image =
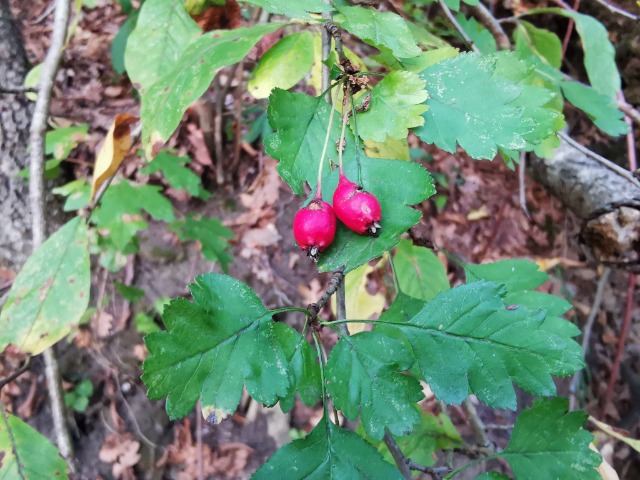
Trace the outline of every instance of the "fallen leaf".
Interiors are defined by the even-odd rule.
[[[490,217],[490,213],[487,206],[486,205],[482,205],[479,209],[470,211],[466,216],[467,220],[471,221],[475,221],[486,218]]]
[[[133,472],[132,467],[136,465],[141,458],[139,453],[140,444],[130,432],[127,432],[122,434],[118,433],[110,434],[106,439],[99,452],[99,459],[103,462],[112,464],[112,474],[116,479],[127,478],[132,478]]]
[[[104,183],[115,174],[132,146],[132,142],[130,125],[138,121],[138,118],[129,114],[118,114],[106,136],[101,149],[96,158],[90,199],[93,201],[97,192]]]

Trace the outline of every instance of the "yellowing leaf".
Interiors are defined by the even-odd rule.
[[[322,35],[318,33],[314,35],[314,62],[309,77],[308,84],[314,88],[317,95],[322,93],[322,42]],[[347,47],[343,47],[346,56],[351,62],[353,66],[362,71],[368,70],[362,59],[355,53]],[[342,92],[339,95],[339,104],[342,97]]]
[[[117,172],[119,167],[132,146],[132,142],[130,129],[130,125],[138,121],[138,118],[128,114],[118,114],[115,118],[96,160],[92,185],[91,196],[91,200],[93,200],[97,192],[104,183]]]
[[[474,221],[482,219],[487,218],[491,215],[486,205],[482,205],[479,209],[470,211],[467,215],[467,220],[472,221]]]
[[[369,319],[373,314],[382,312],[385,302],[385,298],[383,294],[379,294],[372,295],[366,290],[367,277],[375,268],[365,264],[348,273],[345,278],[346,310],[347,318],[355,320]],[[364,330],[365,324],[361,323],[353,323],[348,326],[350,334],[358,333]],[[332,306],[335,312],[335,295],[332,299]]]
[[[597,470],[603,480],[619,480],[619,476],[615,470],[603,457],[600,465]],[[599,454],[601,453],[594,444],[593,442],[589,444],[589,448]]]
[[[375,158],[394,159],[406,161],[410,161],[410,153],[408,143],[406,138],[397,140],[388,136],[385,142],[377,142],[371,139],[364,140],[364,149],[366,157]]]
[[[622,433],[617,432],[615,428],[590,416],[588,420],[595,425],[601,430],[612,437],[625,443],[631,447],[638,452],[640,452],[640,440],[634,439],[621,434]]]

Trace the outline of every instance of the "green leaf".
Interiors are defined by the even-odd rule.
[[[251,4],[261,8],[270,13],[278,15],[284,15],[291,18],[306,19],[308,20],[313,18],[309,13],[323,13],[332,11],[332,6],[321,0],[297,0],[293,2],[290,0],[241,0],[245,3]]]
[[[59,454],[55,446],[45,437],[36,430],[17,417],[4,411],[4,407],[0,406],[2,413],[0,420],[0,478],[8,479],[49,480],[54,477],[61,480],[68,479],[68,468],[65,461]]]
[[[201,33],[201,29],[185,10],[184,0],[146,0],[142,6],[139,13],[135,28],[128,37],[125,55],[125,64],[127,72],[133,84],[139,84],[139,89],[145,92],[155,83],[162,79],[169,72],[171,67],[178,61],[187,48]]]
[[[363,139],[372,139],[379,142],[384,142],[388,136],[394,139],[403,139],[407,137],[409,128],[420,126],[424,124],[424,119],[420,116],[428,107],[421,103],[427,100],[428,94],[425,89],[425,82],[418,74],[406,71],[392,71],[372,89],[370,106],[367,111],[359,115],[357,119],[358,127],[358,132]]]
[[[260,24],[253,27],[213,31],[203,35],[195,41],[173,62],[168,64],[164,58],[162,68],[173,67],[161,80],[152,85],[142,98],[141,116],[143,124],[143,140],[148,150],[158,142],[165,142],[173,133],[179,124],[186,109],[205,92],[220,69],[238,62],[242,59],[262,36],[282,28],[287,23]]]
[[[421,52],[407,23],[402,17],[390,12],[380,12],[357,6],[337,6],[340,15],[334,17],[335,22],[350,33],[358,37],[367,43],[377,48],[382,46],[388,48],[398,58],[408,58],[418,56]]]
[[[401,235],[420,220],[421,214],[409,206],[422,202],[436,192],[430,175],[424,168],[416,163],[396,160],[372,159],[361,157],[362,181],[365,190],[374,194],[380,202],[382,213],[382,231],[378,237],[359,235],[339,224],[333,244],[319,256],[318,271],[332,271],[344,266],[346,273],[380,256],[398,243]],[[337,186],[339,173],[336,168],[323,182],[323,199],[331,203],[333,193]],[[358,168],[355,158],[349,157],[344,166],[346,176],[354,180],[358,179]]]
[[[533,290],[548,281],[548,274],[539,270],[539,266],[534,262],[523,259],[509,259],[481,265],[465,264],[464,266],[467,277],[467,282],[482,280],[504,284],[507,291],[504,301],[507,305],[521,305],[531,310],[545,309],[547,315],[541,328],[549,328],[557,334],[562,336],[573,337],[580,334],[580,329],[572,323],[559,317],[572,308],[570,303],[560,297]]]
[[[477,480],[511,480],[510,477],[504,474],[498,472],[492,471],[491,472],[487,472],[482,474],[474,479]]]
[[[314,62],[314,55],[313,36],[308,30],[287,35],[267,51],[260,59],[247,86],[248,92],[256,98],[267,98],[274,88],[289,89],[298,83],[307,73],[311,68]]]
[[[86,179],[78,179],[59,187],[53,188],[52,191],[54,194],[67,197],[63,209],[65,212],[78,210],[83,207],[89,202],[91,187],[86,183]]]
[[[438,294],[449,289],[450,285],[446,272],[441,262],[432,250],[422,247],[414,246],[411,241],[402,239],[399,243],[393,258],[394,271],[401,291],[407,295],[427,301],[431,300]]]
[[[303,195],[305,181],[311,188],[315,188],[317,181],[318,167],[329,121],[331,106],[321,97],[313,97],[298,93],[292,93],[279,89],[274,89],[270,95],[267,113],[270,126],[276,131],[264,140],[266,153],[279,161],[278,172],[296,195]],[[328,159],[337,163],[337,150],[336,145],[340,137],[341,126],[340,115],[334,111],[334,119],[329,140]],[[353,134],[347,128],[346,133],[346,148],[343,154],[345,158],[355,157],[354,140]],[[324,166],[323,175],[329,174],[330,168],[328,160]]]
[[[235,411],[244,385],[253,398],[266,405],[273,405],[281,398],[287,397],[296,386],[292,381],[293,373],[292,360],[303,337],[287,325],[273,321],[272,316],[252,290],[242,282],[221,274],[206,274],[196,278],[190,289],[194,302],[176,298],[165,308],[163,318],[167,331],[150,334],[144,339],[150,354],[144,363],[142,380],[148,388],[148,397],[155,400],[167,395],[166,409],[171,419],[185,416],[193,408],[198,398],[202,398],[203,414],[211,423],[218,423]]]
[[[531,394],[552,395],[557,391],[551,375],[568,376],[584,366],[580,346],[568,337],[549,328],[543,328],[544,311],[530,311],[524,307],[514,308],[504,303],[505,290],[503,286],[488,282],[479,281],[454,288],[440,294],[415,314],[415,300],[400,294],[394,303],[399,303],[398,307],[386,312],[375,324],[392,326],[404,333],[411,345],[418,367],[438,398],[448,403],[460,403],[472,392],[482,401],[491,407],[516,409],[516,398],[512,381]]]
[[[562,62],[562,48],[561,41],[555,33],[545,29],[540,29],[525,21],[519,21],[514,36],[516,43],[516,49],[519,51],[527,50],[530,54],[535,55],[545,63],[556,69],[560,69]]]
[[[201,245],[203,258],[213,262],[220,262],[222,268],[226,272],[228,268],[228,264],[232,262],[231,250],[228,240],[234,236],[233,231],[223,225],[221,221],[215,218],[204,217],[196,218],[190,214],[186,220],[174,222],[171,227],[178,235],[182,241],[189,240],[199,241]]]
[[[617,108],[616,103],[606,96],[599,93],[594,89],[583,85],[577,82],[561,82],[562,91],[566,99],[575,106],[585,112],[590,119],[594,122],[596,126],[609,135],[616,136],[627,134],[630,129],[624,120],[624,114]]]
[[[134,286],[127,285],[121,282],[117,281],[113,284],[115,284],[116,289],[121,296],[128,301],[132,303],[138,303],[144,298],[145,294],[144,290]]]
[[[111,61],[114,71],[119,74],[123,74],[126,72],[125,59],[126,45],[127,47],[128,40],[135,27],[138,18],[139,10],[134,10],[127,18],[112,41],[110,51],[111,57]]]
[[[298,395],[305,404],[310,406],[315,405],[317,401],[322,395],[322,384],[320,370],[318,367],[316,350],[302,337],[300,337],[290,361],[290,366],[289,377],[291,385],[296,385]],[[295,389],[290,389],[286,396],[280,398],[280,406],[283,412],[287,412],[293,409],[295,405]]]
[[[88,124],[82,124],[77,126],[57,128],[46,133],[45,142],[45,154],[59,160],[66,160],[73,149],[82,141],[87,140]]]
[[[155,322],[153,318],[146,314],[142,312],[138,312],[134,318],[134,322],[136,329],[139,333],[147,335],[152,333],[161,331],[161,329]]]
[[[467,18],[462,13],[458,13],[456,18],[461,27],[469,37],[474,45],[478,48],[479,52],[484,55],[497,52],[497,44],[495,39],[491,33],[482,25],[477,22],[475,18],[471,17]]]
[[[413,377],[399,373],[412,367],[414,359],[400,342],[376,332],[363,332],[349,337],[342,337],[332,350],[326,365],[327,388],[336,407],[341,410],[349,420],[355,420],[362,410],[362,421],[368,434],[378,441],[384,436],[386,427],[394,435],[403,435],[411,431],[413,425],[419,422],[419,414],[412,405],[424,397],[420,383]]]
[[[136,232],[146,229],[148,225],[141,215],[143,210],[150,214],[154,219],[169,222],[174,219],[173,208],[170,201],[160,193],[162,187],[150,185],[137,185],[127,180],[123,180],[115,184],[111,184],[105,193],[98,209],[94,211],[91,220],[98,228],[110,230],[110,237],[114,244],[119,250],[123,250],[135,236]]]
[[[320,480],[369,479],[401,480],[402,476],[396,468],[383,460],[380,454],[368,443],[357,434],[339,427],[323,418],[304,439],[294,441],[277,451],[272,458],[253,475],[252,480],[270,480],[274,478],[285,480]]]
[[[542,13],[553,13],[573,19],[582,43],[584,52],[584,63],[590,83],[596,91],[614,100],[620,91],[621,85],[620,75],[615,62],[615,48],[609,39],[609,35],[604,25],[594,18],[588,15],[582,14],[572,10],[566,10],[558,8],[532,9],[527,14]]]
[[[446,44],[445,46],[423,52],[419,56],[415,57],[398,59],[392,55],[391,51],[382,46],[380,47],[381,53],[377,55],[372,56],[373,59],[392,70],[405,70],[413,72],[419,72],[443,60],[454,57],[459,54],[459,50]]]
[[[152,174],[161,171],[167,181],[174,189],[186,191],[192,196],[205,200],[211,198],[211,194],[202,187],[201,178],[185,165],[190,163],[191,159],[186,156],[177,156],[164,151],[158,153],[151,162],[140,170],[142,174]]]
[[[593,440],[593,435],[582,428],[589,415],[583,411],[568,412],[568,400],[563,398],[536,399],[533,407],[522,412],[517,419],[510,442],[504,451],[498,455],[507,460],[517,480],[537,480],[541,478],[556,478],[566,480],[597,480],[601,478],[596,469],[602,461],[601,455],[589,449],[589,445]]]
[[[68,222],[52,235],[31,255],[14,281],[7,300],[0,314],[0,352],[10,343],[16,345],[20,350],[35,355],[40,353],[67,335],[76,327],[88,305],[90,285],[90,267],[86,224],[82,218],[76,217]]]
[[[472,53],[461,54],[454,58],[442,61],[424,71],[430,97],[426,102],[429,108],[423,115],[425,119],[424,126],[417,128],[416,132],[424,142],[435,144],[446,151],[453,153],[458,143],[471,157],[492,159],[496,155],[498,147],[506,149],[523,150],[530,144],[536,144],[553,134],[558,127],[556,120],[559,114],[542,106],[553,98],[553,93],[539,87],[520,85],[529,75],[533,67],[524,63],[516,54],[509,52],[498,53],[482,57]],[[517,77],[503,79],[495,73],[499,68],[503,76],[510,70],[517,69]]]
[[[435,464],[435,453],[439,450],[447,450],[457,447],[462,443],[462,439],[448,416],[442,413],[438,415],[422,412],[419,406],[415,406],[416,411],[420,413],[420,423],[414,426],[412,432],[401,437],[394,437],[403,454],[408,458],[421,465],[430,466]],[[373,444],[389,463],[396,464],[386,445],[383,441],[376,441],[369,437],[364,437]],[[365,434],[361,422],[355,431],[359,434]]]

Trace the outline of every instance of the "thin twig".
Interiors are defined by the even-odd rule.
[[[564,58],[573,29],[575,22],[572,16],[569,20],[566,32],[563,40],[561,54],[562,52],[562,58]],[[574,0],[573,8],[570,10],[577,11],[580,5],[580,0]]]
[[[630,19],[635,20],[640,19],[640,16],[634,14],[612,4],[604,0],[593,0],[599,4],[606,8],[613,13],[616,13]]]
[[[197,476],[198,480],[204,480],[203,446],[202,436],[203,420],[202,412],[201,407],[201,400],[198,400],[197,404],[196,417],[196,434],[197,456]]]
[[[499,23],[489,10],[481,3],[479,4],[471,8],[471,10],[480,22],[480,23],[486,27],[488,31],[492,34],[496,41],[499,50],[510,50],[512,47],[509,38]]]
[[[526,203],[526,173],[525,175],[526,167],[526,152],[521,152],[520,157],[520,162],[518,166],[519,192],[519,199],[521,208],[527,217],[527,218],[531,219],[531,216],[528,210]]]
[[[339,283],[336,295],[336,318],[339,320],[346,320],[346,297],[344,281]],[[337,325],[342,334],[348,336],[349,332],[346,323],[341,323]]]
[[[308,305],[307,309],[314,314],[317,315],[327,303],[332,295],[337,291],[339,285],[343,282],[344,278],[344,274],[342,269],[335,272],[327,287],[325,291],[318,301],[309,305]]]
[[[383,439],[401,473],[405,479],[410,480],[413,478],[411,470],[413,470],[428,474],[435,480],[441,480],[443,475],[449,473],[453,470],[448,466],[434,467],[430,467],[419,464],[404,455],[402,451],[388,429],[386,429]]]
[[[31,364],[32,358],[31,356],[28,356],[23,365],[21,366],[14,372],[8,376],[0,380],[0,390],[7,384],[12,382],[28,370]]]
[[[51,43],[46,55],[42,68],[30,130],[29,148],[30,152],[30,176],[29,183],[30,205],[32,216],[32,241],[34,251],[45,241],[46,231],[44,195],[44,139],[52,91],[55,78],[60,62],[68,24],[70,9],[70,0],[56,0]],[[65,459],[72,474],[75,473],[72,444],[65,420],[65,409],[62,392],[58,362],[52,347],[43,352],[45,364],[45,371],[52,411],[53,422],[56,440],[61,456]]]
[[[477,411],[470,398],[468,397],[464,400],[464,405],[467,412],[472,429],[474,433],[475,440],[477,445],[481,447],[486,447],[490,446],[492,442],[488,439],[483,421],[480,418]]]
[[[390,433],[388,429],[386,429],[383,439],[401,473],[406,480],[412,480],[412,474],[407,459],[404,455],[400,448],[393,437]]]
[[[632,105],[625,101],[618,101],[617,105],[619,109],[629,117],[635,123],[640,126],[640,111],[632,106]]]
[[[629,271],[628,278],[628,289],[627,300],[620,334],[618,340],[615,357],[605,395],[604,399],[603,406],[607,405],[610,401],[612,397],[615,384],[616,383],[620,367],[622,355],[624,347],[631,323],[633,299],[635,291],[636,277],[635,273]]]
[[[439,4],[445,14],[456,30],[475,53],[480,53],[480,51],[466,32],[458,22],[453,14],[449,8],[443,0],[439,0]]]
[[[570,137],[570,136],[563,132],[558,132],[558,136],[572,146],[586,155],[602,164],[607,168],[611,170],[626,179],[636,187],[640,188],[640,183],[630,172],[596,153],[585,147]]]
[[[331,95],[328,89],[330,85],[330,69],[326,62],[330,55],[331,49],[331,37],[327,29],[322,29],[322,78],[321,76],[322,91],[326,91],[325,99],[329,104],[331,100]],[[333,18],[330,12],[323,13],[323,18],[330,21]],[[325,0],[325,4],[331,5],[331,0]]]
[[[597,285],[597,289],[593,303],[583,330],[582,348],[584,357],[586,358],[589,347],[592,330],[595,320],[600,310],[603,297],[604,289],[608,281],[610,273],[610,267],[605,267]],[[578,387],[582,373],[582,369],[574,374],[569,388],[570,396],[570,410],[574,410],[578,408],[577,393]]]

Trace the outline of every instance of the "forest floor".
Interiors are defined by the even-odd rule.
[[[246,478],[280,446],[301,431],[308,431],[319,419],[322,410],[298,404],[290,414],[264,408],[244,396],[237,414],[220,425],[210,427],[195,411],[185,419],[169,421],[162,401],[149,401],[139,376],[146,351],[133,319],[138,312],[150,312],[162,299],[188,295],[186,286],[199,274],[220,268],[204,260],[195,243],[184,244],[161,224],[153,223],[140,237],[140,253],[127,259],[124,270],[114,275],[96,264],[93,270],[92,305],[101,307],[60,350],[61,368],[67,390],[85,378],[95,386],[85,410],[68,413],[81,478],[159,478],[196,479],[201,468],[207,478]],[[527,179],[524,193],[530,217],[521,208],[519,176],[500,161],[474,161],[462,153],[450,154],[413,140],[422,164],[438,179],[438,206],[433,198],[421,207],[424,215],[419,227],[413,230],[414,238],[428,239],[462,260],[479,263],[511,257],[534,258],[552,277],[541,289],[567,298],[574,307],[566,316],[582,328],[590,313],[602,268],[586,264],[577,239],[578,221],[540,186]],[[219,218],[234,231],[234,260],[228,273],[252,286],[269,309],[290,305],[304,306],[320,298],[330,276],[317,274],[312,264],[297,248],[290,233],[293,215],[300,205],[275,172],[276,162],[265,155],[259,142],[240,148],[241,159],[226,185],[217,188],[197,114],[192,108],[169,145],[194,159],[192,166],[214,197],[205,203],[166,188],[178,211],[204,213]],[[62,60],[50,113],[57,125],[89,124],[89,136],[72,152],[63,170],[67,180],[89,177],[95,154],[116,113],[138,114],[139,106],[127,77],[116,74],[111,67],[110,44],[125,19],[117,5],[97,0],[95,8],[85,9]],[[632,323],[619,375],[610,399],[605,400],[625,304],[628,274],[614,270],[604,286],[603,303],[595,321],[588,357],[588,384],[580,389],[581,402],[592,416],[625,430],[636,439],[640,434],[640,322]],[[50,411],[41,362],[36,358],[34,368],[1,391],[1,400],[44,434],[51,434]],[[51,16],[43,17],[50,1],[32,0],[26,9],[20,1],[11,1],[23,32],[30,62],[41,63],[49,43]],[[640,478],[640,456],[625,444],[602,436],[598,447],[623,479]],[[387,272],[384,266],[369,274],[367,290],[384,295],[388,305],[394,293],[386,281]],[[517,413],[490,410],[477,406],[486,423],[510,428]],[[115,280],[141,288],[146,296],[134,305],[117,295]],[[138,172],[144,160],[132,154],[121,173],[142,182],[159,182]],[[464,411],[453,406],[448,413],[464,435],[472,436]],[[15,368],[23,357],[10,349],[0,363],[0,377]],[[462,268],[440,253],[453,285],[464,280]],[[576,120],[576,138],[583,141],[596,138],[584,121]],[[597,137],[600,150],[619,151],[621,144]],[[488,431],[497,444],[503,442],[505,428]],[[519,410],[530,405],[530,397],[519,391]],[[560,394],[567,396],[570,378],[558,381]],[[424,408],[441,408],[433,398],[426,398]],[[244,94],[240,99],[242,104],[261,103]],[[634,318],[639,319],[640,302],[634,301]],[[233,156],[233,140],[224,147]],[[292,317],[285,320],[298,323],[304,319]],[[233,118],[231,101],[228,116]]]

